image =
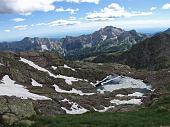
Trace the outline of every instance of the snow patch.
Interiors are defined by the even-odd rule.
[[[72,77],[65,76],[61,75],[57,75],[56,78],[64,79],[67,84],[72,85],[72,82],[82,81],[82,79],[80,79]]]
[[[54,70],[57,70],[58,67],[52,66],[50,67]]]
[[[43,87],[43,85],[37,82],[36,82],[33,78],[31,83],[33,87],[34,86]]]
[[[110,106],[108,107],[104,107],[104,109],[100,110],[98,110],[94,108],[93,109],[97,112],[105,112],[110,109],[113,108],[115,108],[115,106]]]
[[[4,64],[0,63],[0,66],[4,66]]]
[[[71,105],[72,105],[70,109],[71,110],[66,109],[65,107],[61,107],[62,109],[66,111],[67,114],[83,114],[89,111],[78,104],[74,102],[71,102],[67,99],[65,99],[61,101],[66,102],[67,102]]]
[[[125,96],[132,97],[143,97],[144,94],[139,92],[136,92],[131,94],[125,95],[121,94],[117,94],[116,97],[127,97]]]
[[[110,103],[115,103],[113,104],[120,105],[129,104],[138,105],[142,104],[141,99],[135,99],[125,100],[121,100],[113,99],[115,100],[111,100]]]
[[[8,75],[5,75],[1,81],[0,84],[0,96],[11,96],[9,97],[14,96],[22,99],[26,99],[39,100],[51,100],[50,98],[43,96],[42,96],[28,92],[30,91],[28,90],[23,86],[15,83],[15,81],[11,79],[10,78]]]
[[[41,45],[42,52],[43,51],[48,51],[49,50],[46,45]]]
[[[104,41],[107,39],[107,35],[103,35],[102,38],[103,42]]]
[[[80,79],[72,77],[65,76],[61,75],[57,75],[57,76],[52,73],[46,69],[41,67],[40,66],[35,64],[35,63],[24,58],[20,58],[20,61],[25,63],[34,68],[40,71],[45,72],[49,74],[49,76],[56,78],[64,79],[67,84],[71,85],[73,81],[74,82],[80,81],[83,79]]]
[[[97,91],[103,94],[105,93],[103,92],[110,92],[121,89],[134,88],[144,89],[148,89],[148,90],[152,91],[151,86],[150,86],[146,84],[141,80],[135,79],[129,77],[121,76],[107,76],[107,77],[98,83],[97,83],[96,87],[97,85]]]
[[[134,92],[136,93],[128,94],[128,96],[135,97],[143,97],[144,94],[139,92]]]
[[[70,67],[65,64],[64,63],[64,68],[69,69],[73,70],[71,71],[76,71],[76,70]]]
[[[72,88],[72,90],[68,91],[61,89],[56,85],[53,85],[56,91],[56,92],[60,93],[64,93],[75,94],[82,96],[87,95],[88,96],[96,94],[94,93],[84,93],[80,90],[75,90],[77,89]]]
[[[116,97],[124,97],[126,95],[121,94],[117,94]]]
[[[57,76],[56,76],[50,72],[46,69],[41,67],[40,66],[35,64],[35,63],[24,58],[20,58],[20,61],[25,63],[34,68],[40,71],[48,73],[51,77],[57,78]]]

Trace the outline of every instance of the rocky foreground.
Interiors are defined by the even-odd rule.
[[[144,107],[149,105],[154,102],[155,98],[168,94],[170,79],[170,69],[166,69],[158,71],[137,70],[128,66],[119,64],[107,64],[79,62],[70,62],[66,61],[57,54],[48,52],[44,53],[29,52],[25,53],[4,53],[0,53],[0,120],[2,124],[7,125],[5,124],[11,125],[16,124],[24,118],[33,116],[34,115],[44,115],[51,116],[61,114],[82,114],[88,112],[108,112],[127,111],[136,110],[140,107]]]

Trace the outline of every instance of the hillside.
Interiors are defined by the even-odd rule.
[[[125,64],[138,69],[142,69],[146,68],[150,70],[156,70],[170,67],[170,35],[166,33],[159,33],[139,43],[134,45],[131,49],[123,53],[119,53],[105,54],[97,56],[93,61],[94,62],[108,62],[112,63],[115,62]]]
[[[0,96],[0,122],[6,124],[12,124],[25,118],[34,115],[39,115],[37,116],[45,115],[72,114],[80,114],[88,112],[101,112],[128,111],[135,110],[142,106],[152,103],[152,94],[166,93],[168,87],[167,85],[169,81],[169,70],[157,72],[149,73],[145,71],[137,70],[131,68],[125,65],[115,64],[99,64],[80,62],[70,62],[66,61],[55,53],[44,52],[44,53],[29,52],[25,53],[4,53],[0,53],[0,77],[1,81],[0,86],[1,91]],[[152,89],[156,89],[154,93],[153,93]],[[157,90],[160,93],[155,93]],[[160,76],[164,77],[159,78]]]

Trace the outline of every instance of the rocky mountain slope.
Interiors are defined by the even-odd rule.
[[[55,50],[62,54],[63,52],[62,48],[61,47],[61,43],[58,42],[58,41],[46,38],[37,38],[39,37],[31,38],[27,37],[23,39],[23,40],[15,42],[7,43],[8,42],[0,43],[0,51],[12,51],[17,52],[32,51],[41,51],[39,52],[46,51],[50,51]]]
[[[61,57],[54,53],[43,52],[39,53],[33,52],[28,52],[26,53],[0,53],[0,122],[6,124],[12,124],[17,122],[26,117],[29,117],[33,115],[45,115],[68,114],[80,114],[90,112],[128,111],[137,109],[141,105],[145,105],[152,102],[152,95],[158,92],[164,93],[166,90],[170,75],[169,70],[167,70],[156,72],[148,72],[131,68],[125,65],[115,64],[100,64],[77,62],[72,62],[64,61]],[[157,77],[164,76],[161,78]]]
[[[167,30],[166,32],[159,33],[151,37],[144,40],[139,43],[134,45],[130,50],[123,53],[115,54],[114,53],[110,54],[104,54],[94,58],[93,62],[116,62],[128,65],[140,69],[146,68],[150,70],[156,70],[170,67],[170,34],[167,34]]]
[[[161,33],[149,38],[138,44],[133,46],[131,50],[124,53],[118,58],[118,61],[122,61],[121,62],[129,65],[133,67],[140,68],[147,68],[151,70],[166,68],[170,67],[170,35],[165,33]]]
[[[122,29],[110,26],[101,29],[100,30],[88,35],[83,35],[76,37],[74,37],[68,36],[58,41],[52,39],[44,38],[31,38],[27,37],[22,40],[17,42],[5,43],[0,43],[0,51],[12,51],[16,52],[35,51],[44,51],[48,50],[49,51],[53,50],[61,54],[65,54],[66,58],[73,59],[77,57],[81,57],[83,55],[85,56],[89,54],[95,53],[110,52],[119,51],[123,51],[129,49],[133,45],[146,38],[147,36],[143,34],[139,33],[138,34],[135,30],[127,31],[126,31]]]
[[[78,53],[79,56],[84,55],[91,53],[100,52],[109,52],[120,51],[124,51],[130,49],[132,46],[133,45],[146,38],[147,36],[143,34],[139,33],[138,34],[135,30],[127,31],[126,31],[122,29],[110,26],[107,26],[107,27],[100,29],[100,30],[88,35],[83,35],[78,37],[74,37],[68,36],[63,40],[63,47],[66,53],[69,57],[73,56],[74,58],[74,54],[76,57]]]

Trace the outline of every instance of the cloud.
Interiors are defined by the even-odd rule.
[[[68,18],[70,19],[68,20],[72,21],[76,21],[76,17],[72,16]]]
[[[49,23],[48,24],[48,25],[53,27],[54,26],[67,26],[76,25],[82,23],[79,21],[71,20],[67,20],[59,19],[61,20],[56,20]]]
[[[11,30],[7,29],[3,31],[7,32],[11,32]]]
[[[13,27],[17,30],[26,30],[28,26],[29,25],[21,25],[19,26],[15,26]]]
[[[151,12],[138,12],[134,11],[130,12],[125,9],[125,8],[120,6],[120,5],[116,3],[111,3],[113,4],[108,5],[108,7],[106,7],[99,12],[95,12],[89,13],[86,17],[87,20],[96,21],[115,20],[113,19],[124,17],[142,16],[152,15],[151,14],[153,13]]]
[[[0,13],[14,13],[29,14],[34,11],[43,11],[45,12],[50,11],[55,9],[55,6],[52,4],[56,1],[54,0],[1,0],[0,7]]]
[[[69,8],[65,9],[62,7],[59,8],[58,9],[57,7],[56,12],[69,12],[71,14],[76,14],[77,10],[78,11],[80,10],[78,8],[74,9]]]
[[[16,19],[11,19],[16,22],[22,22],[26,20],[22,18],[14,18]]]
[[[152,7],[151,6],[150,11],[153,11],[157,9],[157,7]]]
[[[54,3],[57,2],[71,2],[80,3],[85,2],[98,4],[100,0],[0,0],[0,13],[19,13],[23,15],[30,15],[32,12],[37,11],[41,11],[46,12],[50,11],[55,10],[55,6]],[[75,12],[75,10],[69,9],[67,10],[65,10],[70,12],[73,13]]]
[[[82,3],[84,2],[89,3],[93,3],[97,4],[101,1],[99,0],[57,0],[55,1],[62,2],[69,2]]]
[[[76,17],[69,17],[69,19],[67,20],[62,19],[56,20],[50,22],[44,23],[39,23],[35,25],[37,26],[48,26],[52,27],[57,26],[70,26],[74,25],[81,24],[81,22],[76,20]]]
[[[170,3],[166,3],[168,4],[164,4],[162,7],[162,9],[167,9],[165,10],[170,9]]]

